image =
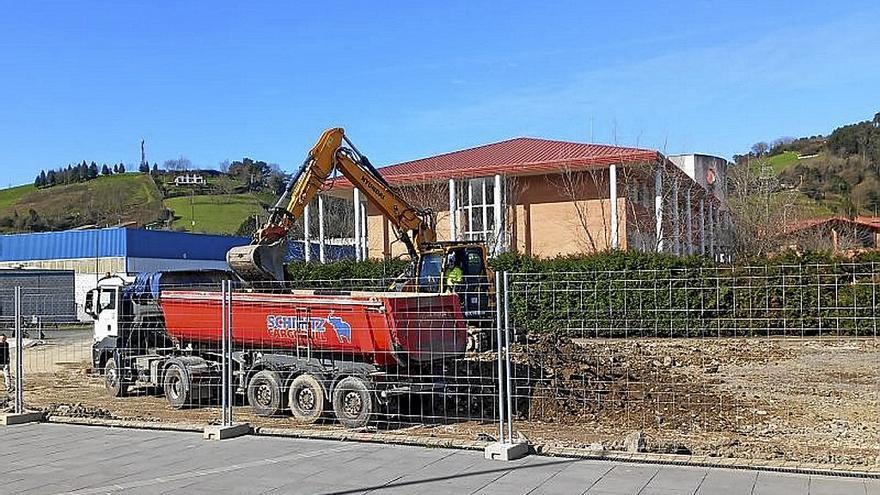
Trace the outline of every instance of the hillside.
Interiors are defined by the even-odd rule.
[[[880,214],[880,112],[873,119],[839,127],[829,134],[797,138],[781,138],[771,143],[756,143],[748,154],[734,156],[737,165],[748,164],[749,173],[773,178],[777,192],[785,191],[789,195],[803,196],[796,203],[810,206],[809,210],[831,214],[854,215],[858,214],[873,215]]]
[[[235,234],[246,219],[256,214],[264,214],[268,205],[274,204],[274,197],[268,193],[249,193],[230,194],[182,196],[166,199],[164,203],[165,207],[172,211],[171,229],[205,233]]]
[[[61,230],[91,224],[103,225],[130,222],[145,224],[159,220],[165,215],[160,193],[150,174],[131,173],[103,176],[89,181],[43,188],[37,188],[32,185],[21,186],[0,191],[0,232],[54,230]]]

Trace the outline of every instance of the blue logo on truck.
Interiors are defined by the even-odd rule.
[[[327,320],[333,328],[337,335],[339,342],[351,342],[352,338],[352,332],[351,325],[339,317],[330,316]]]

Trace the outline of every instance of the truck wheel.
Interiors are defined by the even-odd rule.
[[[284,403],[286,398],[282,388],[282,383],[279,374],[273,371],[267,370],[262,370],[254,375],[251,379],[248,385],[247,392],[248,401],[255,414],[259,416],[272,416],[279,415],[286,405]]]
[[[296,422],[303,424],[311,424],[317,421],[322,415],[324,411],[324,388],[319,381],[312,374],[301,374],[295,378],[291,384],[288,395],[288,401],[290,410]]]
[[[340,422],[348,428],[360,428],[367,425],[372,418],[375,407],[374,397],[365,381],[357,377],[350,376],[342,379],[333,390],[332,403],[335,415]]]
[[[167,368],[164,375],[163,382],[164,393],[169,404],[176,409],[181,409],[187,406],[191,403],[191,395],[192,385],[188,375],[181,365],[174,363]]]
[[[124,396],[127,392],[128,384],[124,382],[116,364],[115,360],[112,356],[107,359],[104,368],[104,383],[107,391],[111,397],[119,397]]]

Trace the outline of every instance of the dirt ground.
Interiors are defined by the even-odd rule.
[[[537,446],[625,449],[624,437],[635,435],[644,437],[646,451],[757,459],[772,459],[860,466],[880,464],[880,339],[825,338],[819,339],[710,339],[612,340],[547,340],[513,348],[516,431]],[[29,407],[48,409],[51,414],[149,421],[205,423],[220,419],[216,406],[174,411],[155,390],[135,389],[128,398],[108,398],[100,377],[87,374],[91,341],[49,341],[26,350],[25,399]],[[454,400],[439,401],[434,397],[407,406],[403,415],[384,418],[377,428],[386,433],[467,439],[486,439],[497,434],[496,407],[490,378],[479,382]],[[244,405],[235,408],[236,419],[249,421],[258,426],[295,426],[289,417],[257,418]],[[460,371],[462,375],[492,375],[495,365],[492,356],[472,356]],[[313,428],[334,430],[340,427],[328,421]]]

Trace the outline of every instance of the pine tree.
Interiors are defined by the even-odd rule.
[[[106,163],[102,165],[101,174],[106,176],[111,174],[111,172],[109,168]]]
[[[41,171],[40,176],[40,181],[42,186],[44,187],[48,185],[47,175],[45,171]]]
[[[98,175],[98,170],[97,165],[93,160],[89,166],[88,173],[88,178],[91,179],[95,179]]]
[[[50,170],[47,174],[47,184],[48,186],[52,186],[56,184],[56,173],[54,170]]]
[[[158,165],[155,161],[152,168],[152,172],[154,175],[158,175],[159,172]]]
[[[41,175],[39,174],[37,174],[34,182],[34,186],[38,188],[42,187],[43,184],[41,182]]]
[[[123,163],[120,163],[119,166],[119,173],[125,174],[124,173],[126,172],[125,167]]]
[[[115,164],[113,168],[113,172],[114,174],[119,173],[119,164]]]

